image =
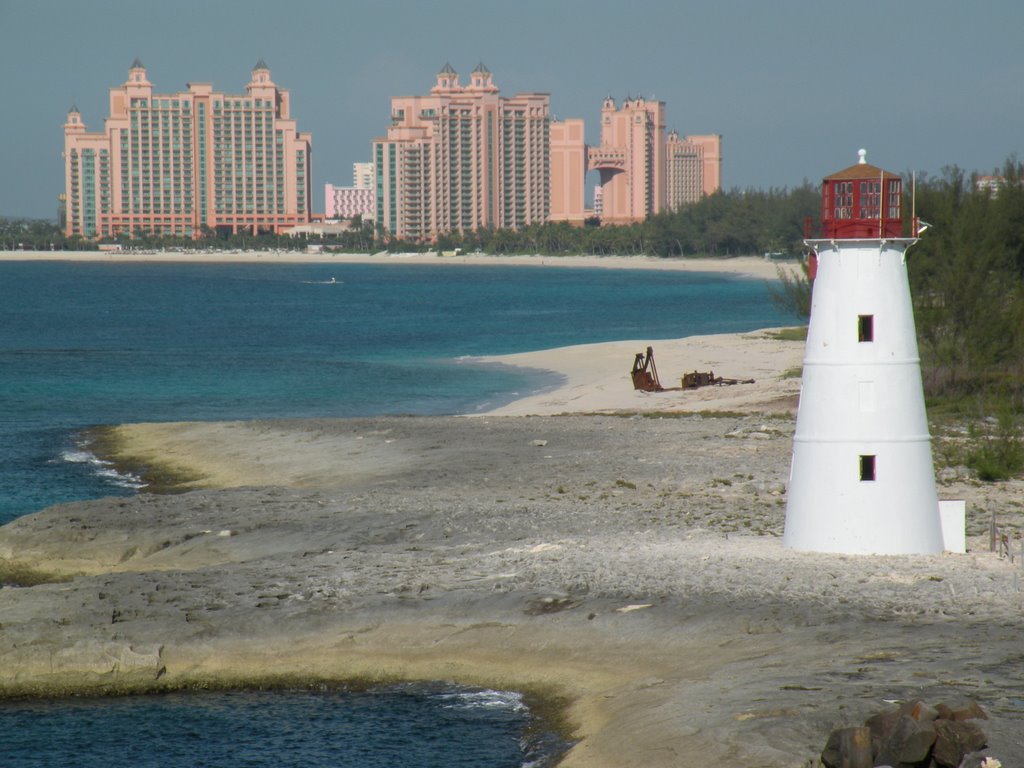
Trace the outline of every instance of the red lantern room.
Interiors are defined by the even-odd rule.
[[[822,184],[822,227],[821,238],[826,239],[872,239],[897,238],[902,236],[901,194],[902,180],[900,176],[866,163],[866,151],[861,148],[857,164],[824,178]]]

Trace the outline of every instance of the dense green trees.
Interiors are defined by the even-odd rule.
[[[17,218],[7,218],[0,216],[0,250],[87,250],[94,250],[96,246],[79,238],[67,239],[56,225],[46,220]]]
[[[916,213],[931,225],[908,255],[925,389],[933,416],[948,413],[970,424],[966,441],[960,434],[949,440],[940,435],[935,447],[943,462],[968,464],[984,480],[1006,479],[1024,472],[1024,442],[1021,438],[1024,403],[1024,166],[1012,157],[997,174],[1002,179],[995,191],[977,188],[976,179],[955,167],[945,169],[939,178],[917,183]]]
[[[590,254],[595,255],[645,255],[657,257],[698,256],[725,256],[779,251],[798,254],[802,240],[804,218],[816,215],[820,204],[817,190],[806,183],[795,190],[778,189],[720,192],[677,211],[658,214],[641,223],[624,226],[588,227],[577,228],[562,222],[530,226],[519,231],[489,230],[475,233],[456,243],[458,237],[450,239],[453,245],[494,254],[535,253],[546,255]]]
[[[917,181],[916,207],[919,217],[931,225],[908,256],[920,345],[929,394],[951,398],[999,398],[1019,410],[1024,398],[1024,189],[1021,185],[1024,167],[1012,157],[999,173],[1003,180],[996,192],[976,189],[975,180],[956,167],[946,168],[940,178]]]
[[[530,226],[518,231],[492,229],[443,235],[436,244],[398,240],[376,231],[371,222],[362,222],[353,231],[323,238],[311,238],[307,241],[351,252],[447,250],[479,251],[496,255],[534,253],[553,256],[573,254],[675,256],[724,256],[777,251],[799,253],[804,218],[817,214],[819,192],[807,183],[793,191],[781,189],[720,192],[674,212],[660,214],[640,223],[624,226],[595,226],[575,227],[563,222]],[[124,244],[145,250],[172,248],[227,248],[304,250],[307,239],[260,235],[223,236],[209,230],[201,240],[138,235]],[[95,248],[94,244],[78,241],[71,243],[52,225],[42,221],[0,220],[0,247],[44,250],[73,248]]]

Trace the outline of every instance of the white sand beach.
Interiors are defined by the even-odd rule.
[[[556,373],[562,378],[561,384],[553,390],[525,396],[490,412],[499,416],[552,415],[571,413],[655,412],[676,413],[699,412],[704,410],[795,414],[800,384],[799,376],[804,346],[803,341],[781,341],[777,337],[779,329],[766,329],[742,334],[723,334],[663,340],[617,341],[502,356],[482,357],[479,361],[540,369]],[[651,346],[660,382],[665,391],[657,392],[636,391],[633,387],[630,373],[636,353],[645,353]],[[694,371],[710,373],[725,380],[745,382],[681,390],[683,375]]]
[[[275,251],[227,251],[219,252],[201,251],[145,252],[53,251],[0,251],[0,261],[99,261],[111,263],[128,262],[235,263],[336,264],[378,264],[389,263],[494,266],[522,266],[648,269],[727,273],[766,279],[776,279],[778,266],[794,267],[796,262],[776,262],[753,256],[710,258],[662,258],[639,256],[558,256],[518,255],[498,256],[472,253],[455,256],[442,256],[435,253],[364,254],[314,253]]]

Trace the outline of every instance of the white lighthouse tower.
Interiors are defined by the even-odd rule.
[[[859,163],[825,178],[822,184],[822,238],[806,240],[816,265],[786,511],[784,545],[797,550],[859,554],[941,553],[943,541],[906,265],[906,252],[918,239],[902,236],[901,177],[865,163],[865,151],[861,149]]]

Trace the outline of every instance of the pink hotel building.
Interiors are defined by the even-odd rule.
[[[713,134],[680,137],[675,131],[671,131],[666,140],[666,208],[676,210],[682,205],[698,201],[701,197],[713,194],[721,188],[721,136]]]
[[[433,239],[438,233],[489,228],[519,228],[550,219],[549,145],[550,137],[549,94],[523,93],[509,98],[501,97],[490,72],[482,63],[472,71],[469,83],[460,85],[458,73],[446,63],[428,96],[393,97],[391,105],[391,124],[385,136],[373,140],[377,224],[398,238]]]
[[[391,123],[385,136],[373,140],[376,223],[396,237],[429,240],[444,232],[494,228],[517,228],[548,221],[566,221],[580,225],[592,212],[585,209],[586,171],[597,170],[601,177],[594,197],[601,199],[601,221],[616,224],[640,221],[653,214],[696,201],[720,188],[721,137],[716,135],[679,137],[675,132],[665,135],[665,103],[642,99],[626,99],[620,108],[610,97],[602,105],[600,147],[586,146],[583,120],[551,121],[548,93],[523,93],[510,98],[499,97],[491,72],[481,63],[471,73],[469,83],[461,86],[457,72],[446,63],[429,95],[392,98]]]
[[[353,186],[338,186],[331,184],[325,184],[325,201],[324,220],[351,219],[359,215],[363,221],[374,221],[375,201],[373,163],[353,163]]]
[[[680,137],[675,131],[665,134],[665,102],[629,97],[619,106],[609,96],[602,104],[600,146],[588,149],[588,167],[599,171],[600,218],[604,223],[623,224],[640,221],[663,210],[674,210],[714,193],[721,187],[721,135],[712,135]]]
[[[326,188],[325,202],[328,216],[372,216],[385,231],[402,238],[429,240],[444,232],[493,228],[519,228],[548,221],[566,221],[579,225],[595,211],[585,209],[587,171],[600,172],[594,207],[604,223],[630,223],[695,200],[720,188],[721,136],[665,136],[665,102],[627,98],[620,108],[610,97],[602,103],[600,147],[586,146],[583,120],[551,121],[547,93],[524,93],[502,98],[489,70],[480,63],[464,86],[450,64],[441,70],[429,95],[392,98],[391,123],[385,136],[372,140],[373,163],[361,165],[353,188]],[[310,222],[311,137],[297,130],[287,90],[276,87],[263,60],[255,66],[244,96],[215,92],[210,84],[192,84],[178,94],[154,94],[143,65],[136,59],[123,86],[110,89],[110,112],[100,133],[88,133],[78,110],[72,107],[65,124],[65,229],[67,236],[106,237],[145,232],[160,235],[195,236],[209,232],[278,232]]]
[[[134,61],[126,84],[110,90],[110,114],[101,133],[88,133],[78,110],[72,107],[65,124],[65,234],[98,237],[144,232],[162,235],[195,236],[204,231],[243,232],[279,231],[310,221],[310,134],[299,132],[290,114],[289,93],[273,84],[268,66],[260,59],[243,96],[215,92],[209,84],[189,84],[187,91],[174,94],[154,94],[142,63]]]

